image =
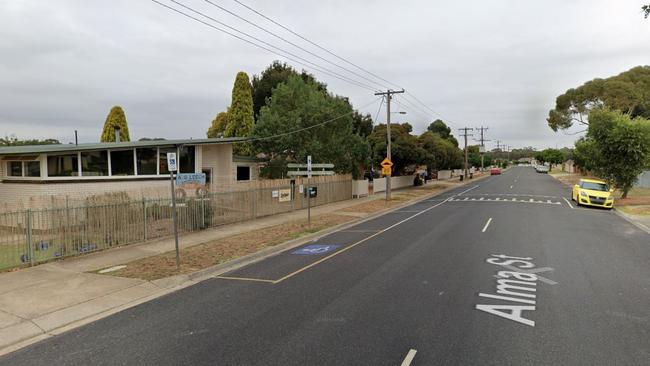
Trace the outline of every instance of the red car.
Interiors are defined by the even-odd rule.
[[[490,175],[500,175],[501,173],[501,169],[497,168],[491,168],[490,171]]]

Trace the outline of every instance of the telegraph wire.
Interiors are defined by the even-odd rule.
[[[370,89],[374,89],[371,85],[364,84],[355,80],[319,65],[312,62],[300,56],[283,49],[267,42],[220,21],[201,12],[178,1],[174,0],[169,0],[172,2],[196,14],[200,15],[232,30],[238,33],[242,34],[263,44],[267,46],[290,55],[309,64],[313,67],[318,68],[325,70],[330,73],[349,80],[361,85],[363,85]]]
[[[232,0],[235,2],[263,18],[294,35],[316,47],[327,53],[348,64],[376,78],[394,86],[400,89],[404,89],[402,87],[385,79],[378,75],[338,55],[326,48],[314,42],[280,23],[247,5],[238,0]]]
[[[235,141],[232,143],[245,143],[254,141],[258,141],[272,139],[289,135],[301,132],[321,126],[333,122],[342,118],[346,116],[354,114],[358,109],[351,108],[353,109],[351,111],[338,116],[320,123],[291,131],[286,132],[270,136],[260,137],[252,137],[245,140],[239,141]],[[384,98],[376,98],[371,102],[358,108],[360,109],[365,108],[370,106],[378,101]]]
[[[314,46],[342,61],[376,78],[394,86],[400,89],[404,89],[404,88],[352,62],[338,55],[332,51],[324,47],[291,29],[277,21],[267,16],[261,12],[238,0],[232,0],[236,3],[263,18],[290,33]],[[432,113],[449,122],[454,123],[450,120],[424,103],[413,94],[407,91],[406,94],[408,95]],[[236,15],[229,11],[219,7],[223,10],[261,29],[264,29]],[[374,82],[377,86],[382,84]],[[203,0],[210,3],[212,2],[208,0]],[[360,76],[356,72],[355,75]],[[348,69],[342,68],[348,71]]]
[[[376,82],[375,81],[333,62],[296,44],[285,38],[243,17],[209,0],[203,0],[213,6],[259,29],[266,33],[283,41],[319,59],[348,72],[374,84],[379,85],[381,89],[385,86],[381,84]]]
[[[153,2],[161,6],[188,18],[195,21],[245,42],[264,50],[286,59],[308,68],[314,68],[306,64],[291,57],[273,50],[235,34],[199,19],[189,14],[156,0],[150,0]],[[351,79],[340,77],[329,72],[318,69],[316,70],[318,71],[354,85],[374,92],[376,89],[357,82]]]

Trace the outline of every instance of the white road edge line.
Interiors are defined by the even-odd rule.
[[[477,185],[464,191],[457,194],[455,195],[458,196],[459,196],[469,191],[479,187],[479,185]]]
[[[492,220],[491,216],[487,221],[484,227],[483,226],[482,232],[486,232],[486,231]]]
[[[418,351],[414,349],[410,349],[407,354],[405,358],[401,364],[401,366],[409,366],[412,362],[417,352]]]
[[[568,204],[571,209],[575,209],[569,201],[564,197],[562,197],[567,204]]]

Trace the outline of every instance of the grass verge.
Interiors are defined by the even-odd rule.
[[[180,251],[180,270],[176,269],[175,255],[173,251],[127,263],[127,267],[118,271],[107,273],[114,276],[154,280],[180,274],[187,274],[256,252],[262,249],[293,239],[353,220],[352,217],[333,214],[327,214],[313,217],[311,226],[304,220],[293,221],[263,229],[256,230],[185,248]]]
[[[312,217],[312,223],[309,227],[304,219],[292,221],[267,228],[252,231],[208,242],[187,248],[181,249],[180,254],[181,260],[180,271],[176,267],[174,251],[126,263],[126,268],[105,274],[122,277],[137,278],[151,281],[180,274],[186,274],[194,272],[244,256],[281,243],[323,230],[330,227],[355,220],[355,217],[344,214],[349,213],[371,214],[435,192],[451,186],[458,185],[458,183],[438,183],[397,192],[393,194],[393,200],[387,203],[381,199],[369,201],[342,209],[340,215],[335,213],[319,215]]]

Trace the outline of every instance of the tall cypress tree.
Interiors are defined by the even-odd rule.
[[[120,141],[130,141],[130,138],[128,126],[125,114],[123,110],[120,106],[115,106],[111,108],[111,109],[106,119],[100,141],[103,142],[115,142],[116,140],[115,131],[116,127],[120,129]]]
[[[254,125],[252,90],[248,75],[244,72],[239,72],[236,77],[232,93],[231,105],[227,114],[227,123],[224,136],[229,137],[247,137],[251,135]],[[250,144],[246,143],[234,144],[233,150],[235,154],[242,155],[252,155],[252,149]]]

